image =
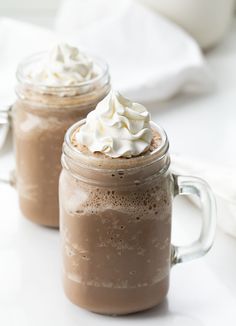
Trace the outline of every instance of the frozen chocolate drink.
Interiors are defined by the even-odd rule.
[[[67,132],[63,148],[62,162],[63,168],[60,178],[60,225],[63,253],[63,275],[64,289],[67,296],[73,303],[92,311],[105,314],[125,314],[144,310],[159,304],[167,295],[169,284],[169,274],[171,265],[185,259],[199,256],[199,248],[185,247],[185,256],[182,255],[181,249],[171,246],[171,219],[173,195],[179,192],[179,177],[172,175],[169,171],[168,141],[165,132],[159,127],[150,121],[149,114],[144,106],[127,100],[118,93],[113,91],[98,104],[95,110],[89,113],[86,119],[75,124]],[[214,228],[213,214],[209,214],[209,227]],[[197,189],[192,180],[188,185],[192,191]],[[201,251],[208,250],[212,242],[212,234],[208,239],[208,247]]]
[[[110,89],[108,69],[107,65],[99,59],[90,57],[77,49],[65,44],[57,44],[47,53],[41,53],[32,56],[20,64],[17,73],[18,84],[16,90],[18,98],[13,108],[13,122],[16,163],[17,191],[18,189],[20,207],[24,216],[37,223],[48,226],[58,227],[59,221],[58,187],[59,174],[61,170],[60,157],[64,135],[69,126],[86,116],[89,111],[93,110],[98,102],[106,96]]]

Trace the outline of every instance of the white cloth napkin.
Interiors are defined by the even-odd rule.
[[[78,0],[74,1],[65,1],[60,10],[56,22],[57,32],[38,27],[33,25],[4,18],[0,20],[0,87],[1,105],[6,103],[12,98],[15,81],[15,72],[18,62],[24,57],[36,51],[45,50],[54,42],[59,39],[74,43],[103,58],[109,63],[114,87],[132,99],[143,102],[168,99],[177,93],[184,91],[196,93],[208,91],[212,86],[212,79],[200,50],[195,41],[177,26],[149,9],[131,0],[123,0],[119,1],[111,0]]]
[[[189,92],[196,93],[208,91],[212,84],[212,79],[199,48],[195,41],[180,28],[155,12],[134,1],[128,0],[117,1],[113,0],[67,0],[63,2],[56,21],[56,27],[58,32],[63,34],[65,38],[76,44],[83,44],[88,50],[105,58],[109,62],[114,87],[118,89],[130,98],[143,102],[168,99],[179,92]]]
[[[218,218],[218,223],[225,232],[235,237],[236,235],[236,171],[234,166],[218,165],[210,162],[204,161],[200,161],[194,158],[188,157],[181,155],[176,155],[172,154],[172,163],[171,167],[173,172],[177,174],[190,175],[200,177],[208,182],[212,189],[216,198]]]

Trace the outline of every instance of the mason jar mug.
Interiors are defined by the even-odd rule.
[[[59,220],[58,187],[58,181],[61,168],[60,160],[62,143],[66,130],[74,123],[83,118],[106,96],[110,89],[110,78],[107,64],[100,59],[96,58],[92,58],[99,71],[98,75],[90,80],[81,83],[75,86],[50,86],[34,84],[27,76],[26,72],[30,65],[34,65],[43,58],[44,53],[39,53],[28,58],[19,65],[17,72],[17,77],[18,83],[16,89],[17,99],[9,114],[13,124],[13,134],[16,166],[15,181],[18,194],[20,207],[24,216],[34,222],[44,225],[54,227],[58,227]],[[5,120],[1,123],[7,124],[8,120],[4,111]]]
[[[168,140],[164,131],[152,122],[152,128],[161,136],[161,144],[150,153],[129,159],[125,158],[118,158],[112,159],[100,154],[93,154],[88,151],[81,150],[73,145],[72,138],[74,133],[85,121],[80,121],[74,125],[67,131],[63,147],[62,161],[63,169],[61,173],[59,185],[60,211],[60,227],[62,243],[64,289],[67,296],[73,303],[92,311],[105,314],[126,314],[144,310],[159,304],[165,297],[168,291],[170,267],[178,263],[188,261],[204,255],[211,247],[214,235],[216,219],[214,198],[207,184],[202,180],[198,178],[174,175],[170,171],[170,158],[168,152]],[[188,246],[178,247],[171,244],[172,202],[175,195],[196,195],[200,199],[202,206],[202,226],[198,240]]]

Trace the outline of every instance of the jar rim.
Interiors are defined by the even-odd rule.
[[[71,159],[75,159],[77,164],[91,170],[103,172],[110,172],[114,170],[120,170],[133,171],[145,166],[152,164],[163,159],[166,155],[169,149],[169,143],[166,132],[163,128],[152,121],[150,122],[152,129],[156,130],[159,134],[161,138],[161,144],[151,152],[147,155],[140,155],[135,157],[129,158],[108,158],[104,156],[102,157],[98,157],[91,155],[89,156],[83,153],[77,148],[72,144],[71,139],[72,134],[81,126],[86,122],[86,119],[83,119],[72,125],[67,131],[64,138],[63,150],[63,154]],[[115,167],[111,168],[110,163],[116,161]],[[134,163],[133,166],[130,166],[130,159]]]
[[[26,57],[18,64],[16,74],[17,81],[30,87],[34,87],[42,91],[47,90],[47,92],[53,91],[53,93],[60,92],[64,92],[68,91],[69,92],[74,90],[78,90],[87,86],[90,86],[100,81],[108,75],[109,75],[109,67],[107,63],[101,58],[97,56],[91,55],[89,53],[89,56],[92,60],[100,69],[102,72],[89,80],[81,82],[75,85],[62,85],[56,86],[46,85],[42,83],[38,83],[34,82],[24,74],[24,70],[26,66],[41,59],[48,51],[41,51]]]

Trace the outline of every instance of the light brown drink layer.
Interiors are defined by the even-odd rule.
[[[109,87],[92,92],[92,94],[71,96],[64,96],[46,94],[35,92],[29,87],[19,88],[19,98],[13,108],[14,140],[16,161],[17,185],[20,207],[24,216],[33,221],[40,224],[53,227],[58,227],[59,223],[58,182],[61,169],[61,150],[65,132],[71,125],[81,119],[85,118],[88,113],[95,108],[96,104],[107,94]]]
[[[126,178],[129,171],[125,170],[116,178],[115,168],[119,159],[109,159],[114,169],[113,183],[101,172],[100,178],[94,182],[94,174],[89,168],[86,174],[87,180],[66,169],[63,170],[60,179],[60,224],[63,246],[63,276],[65,293],[72,302],[91,311],[106,314],[125,314],[148,309],[160,303],[165,297],[168,291],[171,254],[170,240],[171,234],[171,219],[172,181],[168,172],[158,175],[152,175],[153,167],[140,167],[139,179]],[[144,156],[150,155],[153,150],[160,145],[160,135],[155,131],[151,148]],[[92,154],[84,147],[77,146],[85,155],[108,158],[98,153]],[[132,167],[138,158],[131,158],[127,160]],[[143,169],[151,174],[148,178],[143,179]]]

